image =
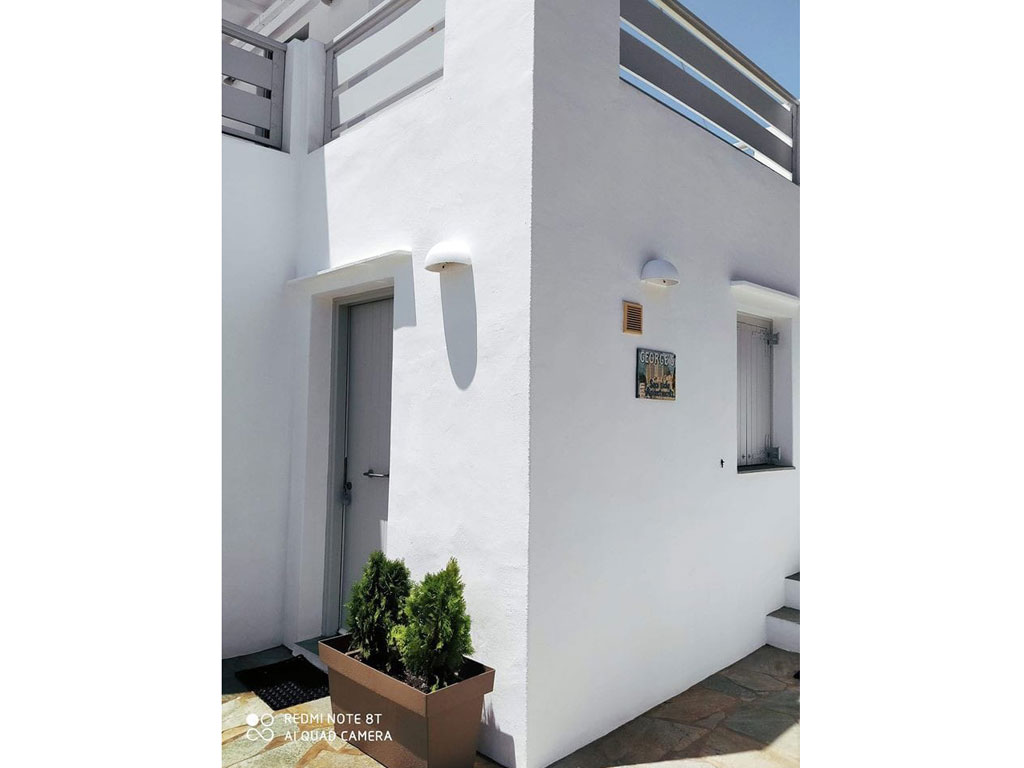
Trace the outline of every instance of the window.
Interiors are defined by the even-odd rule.
[[[799,298],[795,295],[743,280],[732,280],[731,291],[735,302],[737,337],[737,471],[755,473],[765,470],[795,469],[798,460],[799,398]]]
[[[737,318],[737,413],[738,463],[739,468],[777,464],[779,460],[779,450],[773,438],[773,350],[778,338],[773,331],[772,320],[740,313]]]

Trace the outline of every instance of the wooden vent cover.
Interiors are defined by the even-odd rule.
[[[624,333],[638,334],[642,334],[643,330],[643,308],[641,304],[627,301],[623,301],[623,310],[622,329]]]

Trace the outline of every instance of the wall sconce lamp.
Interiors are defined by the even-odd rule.
[[[441,272],[453,266],[470,266],[472,262],[468,246],[460,241],[443,241],[432,247],[427,254],[424,266],[426,270],[433,272]]]
[[[641,280],[649,284],[665,286],[676,286],[679,282],[679,277],[677,269],[668,261],[661,259],[651,259],[644,264],[641,274]]]

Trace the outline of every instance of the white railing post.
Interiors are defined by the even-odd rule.
[[[323,103],[325,48],[322,43],[312,40],[294,40],[288,43],[288,66],[286,79],[284,109],[285,119],[283,146],[284,151],[300,154],[306,154],[322,145]]]

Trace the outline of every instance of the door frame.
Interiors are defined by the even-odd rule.
[[[321,634],[327,636],[338,635],[342,620],[341,607],[345,526],[348,506],[340,502],[344,477],[338,477],[338,451],[347,454],[348,423],[349,343],[350,338],[349,311],[354,306],[395,298],[392,287],[354,295],[335,298],[332,303],[331,377],[329,415],[330,434],[329,439],[327,473],[327,507],[325,539],[323,601]]]

